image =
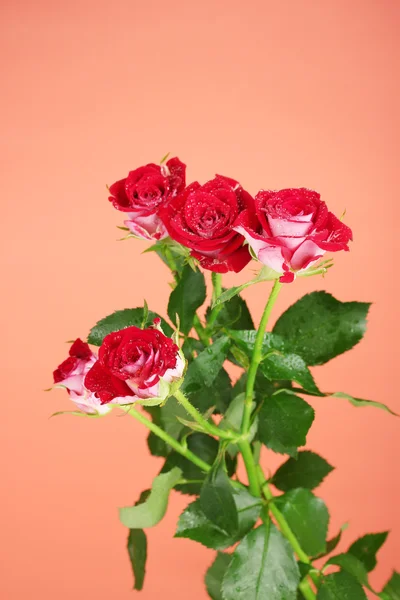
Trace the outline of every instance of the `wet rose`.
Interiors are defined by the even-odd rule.
[[[348,244],[352,239],[352,230],[330,212],[318,193],[304,188],[275,191],[260,191],[255,198],[255,205],[258,223],[254,228],[252,217],[246,210],[239,216],[235,225],[235,230],[244,236],[258,260],[281,275],[280,282],[293,282],[296,272],[304,272],[317,262],[327,251],[334,252],[341,250],[349,250]]]
[[[127,219],[123,222],[133,235],[146,240],[159,240],[165,238],[168,234],[166,229],[158,214],[161,207],[185,188],[185,176],[186,166],[177,158],[172,158],[164,165],[149,164],[130,172],[127,177],[114,183],[109,189],[111,195],[109,199],[117,210],[127,213]]]
[[[248,248],[243,245],[244,239],[242,235],[233,229],[234,224],[241,212],[247,210],[249,220],[254,226],[254,199],[240,185],[237,181],[223,176],[218,176],[203,185],[195,182],[174,198],[161,210],[160,215],[171,237],[181,244],[191,249],[191,255],[198,260],[203,268],[220,273],[231,271],[239,272],[251,259]]]
[[[92,352],[88,344],[78,338],[72,345],[69,351],[69,355],[67,359],[61,363],[53,373],[53,378],[55,387],[61,387],[67,390],[68,394],[79,410],[88,414],[103,414],[109,411],[109,407],[102,406],[100,400],[91,392],[85,387],[84,382],[86,375],[95,363],[97,359],[96,355]]]
[[[141,329],[133,326],[122,330],[108,334],[105,338],[99,350],[98,360],[86,375],[85,386],[100,399],[101,404],[106,404],[110,402],[121,404],[129,404],[136,401],[151,404],[161,403],[169,394],[171,384],[181,379],[183,374],[185,363],[179,348],[173,341],[156,328]]]

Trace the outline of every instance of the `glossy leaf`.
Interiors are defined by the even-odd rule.
[[[225,336],[220,336],[211,346],[200,352],[196,359],[191,362],[186,373],[182,387],[182,390],[186,393],[196,392],[204,388],[204,386],[208,387],[212,386],[220,371],[226,358],[230,346],[230,342],[229,338]]]
[[[161,318],[158,314],[147,310],[146,312],[144,308],[135,308],[133,309],[125,309],[117,311],[100,320],[96,324],[91,330],[88,337],[88,343],[97,346],[101,346],[105,336],[113,332],[132,326],[142,328],[147,313],[147,317],[145,323],[146,328],[150,326],[155,318]],[[164,319],[161,319],[161,326],[166,336],[171,336],[173,332],[172,328],[166,323]]]
[[[174,487],[179,491],[186,494],[198,495],[205,478],[207,474],[198,467],[178,453],[172,452],[168,457],[161,471],[166,472],[177,466],[183,471],[183,478],[190,481],[190,483],[178,484]],[[189,449],[204,461],[210,465],[214,463],[218,454],[219,444],[215,439],[202,433],[192,433],[187,438],[187,445]],[[226,461],[229,476],[235,472],[236,463],[227,456]]]
[[[319,291],[306,295],[289,308],[278,320],[272,332],[284,337],[289,344],[293,352],[303,357],[307,365],[315,365],[322,364],[354,347],[362,338],[366,330],[366,319],[370,304],[359,302],[340,302],[330,294],[323,291]]]
[[[205,413],[209,409],[214,406],[215,408],[215,412],[221,413],[225,413],[232,400],[232,386],[230,378],[227,372],[224,368],[221,368],[213,382],[211,388],[204,385],[193,391],[189,395],[189,400],[201,413]],[[186,383],[186,387],[190,387],[190,383]],[[185,386],[182,387],[185,391]]]
[[[119,511],[120,520],[122,524],[131,529],[138,529],[152,527],[162,520],[167,508],[170,492],[182,476],[182,471],[176,467],[167,473],[158,475],[153,481],[152,488],[149,497],[141,504],[131,507],[120,508]]]
[[[318,487],[324,479],[334,468],[327,461],[317,454],[310,451],[300,451],[298,455],[297,459],[290,458],[275,472],[272,483],[279,489],[283,491],[288,491],[300,487],[312,490]]]
[[[332,538],[327,541],[326,545],[326,549],[325,551],[314,556],[313,559],[316,559],[321,558],[329,554],[335,550],[339,543],[341,539],[343,531],[347,529],[348,525],[346,522],[340,529],[338,533]]]
[[[389,532],[366,534],[354,542],[350,547],[348,551],[362,562],[368,572],[373,570],[377,564],[377,560],[376,555],[379,550],[386,540]]]
[[[297,588],[300,579],[299,570],[290,545],[274,525],[270,524],[269,530],[263,525],[251,531],[240,543],[234,553],[223,580],[223,600],[259,600],[263,599],[274,600],[296,600]]]
[[[367,600],[367,597],[360,583],[351,575],[342,571],[326,576],[323,580],[317,595],[317,600]]]
[[[335,392],[337,393],[329,394],[330,397],[335,398],[339,398],[348,400],[353,406],[358,407],[372,407],[381,409],[395,416],[400,416],[388,407],[384,404],[376,401],[362,399],[353,397],[348,394],[340,392]]]
[[[206,477],[200,493],[200,506],[205,515],[211,522],[228,535],[235,535],[238,530],[239,520],[237,509],[233,494],[233,490],[231,482],[223,466],[223,461],[218,461]]]
[[[363,563],[357,558],[353,555],[349,553],[344,553],[331,557],[327,562],[325,566],[331,565],[335,565],[340,567],[344,571],[352,575],[364,586],[370,588],[368,580],[368,574],[366,569]]]
[[[207,571],[205,577],[205,583],[208,594],[212,600],[223,600],[222,591],[222,584],[223,578],[231,560],[231,555],[226,553],[218,552],[214,561]]]
[[[233,488],[233,495],[238,515],[238,529],[232,535],[228,534],[209,520],[204,513],[199,499],[190,504],[181,515],[178,524],[177,531],[174,537],[179,537],[191,539],[200,543],[209,548],[220,550],[228,548],[238,541],[253,527],[259,516],[262,506],[261,500],[252,496],[246,489],[241,489]]]
[[[383,589],[383,593],[387,595],[390,600],[400,600],[400,574],[394,571],[391,578]]]
[[[284,516],[290,528],[298,540],[303,550],[310,556],[318,554],[325,551],[326,547],[326,538],[328,529],[329,517],[328,509],[323,501],[315,496],[310,490],[299,488],[288,492],[282,496],[276,498],[274,502]]]
[[[193,326],[193,322],[196,311],[204,302],[206,297],[206,287],[203,273],[198,270],[194,272],[188,264],[183,269],[179,282],[171,294],[168,305],[168,315],[173,323],[177,325],[176,315],[179,315],[180,325],[180,330],[187,335]]]
[[[134,580],[134,584],[133,589],[140,591],[143,587],[147,557],[147,538],[145,532],[141,529],[130,529],[128,535],[127,546],[128,554],[130,559]],[[135,504],[135,506],[139,505],[146,501],[150,494],[150,490],[146,490],[141,493],[139,500]]]
[[[145,573],[145,569],[147,557],[147,538],[145,532],[141,529],[130,529],[127,543],[127,547],[134,577],[134,585],[133,589],[140,591],[143,587]]]
[[[230,300],[223,304],[213,326],[214,331],[220,328],[227,328],[237,330],[254,330],[254,324],[250,312],[244,299],[237,295]],[[206,314],[207,318],[211,312],[211,308],[209,307]]]
[[[305,445],[308,431],[314,419],[314,410],[308,403],[288,390],[280,390],[277,392],[265,399],[259,414],[259,419],[258,436],[261,442],[274,451],[278,453],[286,453],[293,457],[297,456],[297,448]]]
[[[272,381],[283,380],[295,381],[307,391],[319,395],[320,393],[315,383],[311,373],[302,357],[293,353],[292,349],[285,346],[285,340],[280,336],[270,333],[266,333],[263,338],[263,342],[262,349],[263,359],[260,365],[260,370],[266,378]],[[243,331],[228,330],[227,333],[237,346],[251,358],[254,347],[257,332],[255,330]]]
[[[241,393],[234,398],[227,409],[224,417],[219,427],[224,430],[233,430],[240,432],[241,425],[244,411],[244,405],[245,393]],[[254,418],[249,431],[248,440],[250,443],[254,438],[257,432],[258,426],[258,418],[256,414]],[[227,453],[232,456],[235,456],[239,450],[238,444],[229,444],[227,447]],[[252,411],[256,405],[254,401],[252,404]]]

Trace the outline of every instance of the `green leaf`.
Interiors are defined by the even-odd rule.
[[[390,600],[400,600],[400,574],[394,571],[391,578],[383,589],[383,593],[387,595]]]
[[[389,532],[387,530],[386,532],[367,534],[355,541],[350,547],[348,551],[362,562],[368,572],[373,570],[376,567],[377,563],[376,555],[379,550],[386,540]]]
[[[370,304],[358,302],[340,302],[330,294],[320,291],[306,295],[289,308],[278,320],[272,332],[284,336],[293,352],[303,357],[307,365],[315,365],[322,364],[354,347],[362,338],[366,329],[366,319]]]
[[[306,436],[314,419],[314,410],[308,403],[288,390],[279,390],[264,401],[259,414],[259,419],[258,436],[261,442],[276,453],[286,453],[293,457],[297,456],[297,448],[306,444]]]
[[[145,532],[141,529],[130,529],[127,542],[127,548],[134,578],[134,584],[133,589],[140,591],[143,587],[147,557],[147,538]],[[146,501],[150,493],[150,490],[146,490],[141,493],[139,500],[135,504],[135,506],[139,505]]]
[[[236,505],[233,494],[233,490],[231,482],[223,466],[223,460],[217,461],[207,476],[202,487],[200,494],[200,506],[205,515],[211,522],[228,535],[234,535],[238,531],[239,521]]]
[[[170,397],[164,405],[152,407],[150,406],[143,407],[152,417],[153,422],[159,426],[174,439],[179,440],[185,428],[178,418],[187,419],[187,412],[174,397]],[[156,456],[166,456],[172,452],[171,448],[166,444],[156,435],[150,432],[148,439],[148,444],[150,452]]]
[[[141,504],[131,507],[119,508],[119,516],[122,524],[131,529],[138,529],[152,527],[156,525],[164,516],[168,505],[168,501],[170,492],[182,476],[182,471],[176,467],[167,473],[158,475],[153,481],[152,488],[149,497]]]
[[[218,552],[214,561],[207,571],[205,577],[205,583],[208,594],[212,600],[223,600],[222,591],[222,581],[226,571],[232,558],[230,554]]]
[[[312,490],[318,487],[324,479],[334,468],[327,461],[317,454],[310,451],[303,451],[298,454],[297,459],[289,458],[275,473],[272,483],[279,489],[283,491],[288,491],[300,487]]]
[[[183,473],[183,478],[190,481],[192,483],[178,484],[174,488],[185,494],[199,495],[202,484],[206,476],[205,472],[178,453],[172,452],[168,457],[161,471],[166,472],[175,466],[180,468]],[[187,437],[187,445],[190,450],[207,463],[211,465],[214,463],[218,454],[219,444],[215,439],[202,433],[193,433]],[[227,464],[229,475],[234,474],[236,463],[227,457]]]
[[[207,518],[201,507],[200,499],[196,500],[187,507],[180,517],[175,537],[186,538],[196,541],[209,548],[220,550],[228,548],[238,541],[253,527],[259,516],[262,506],[261,500],[252,496],[246,489],[239,489],[233,488],[233,495],[238,515],[238,529],[232,535],[225,532]]]
[[[345,393],[339,392],[331,394],[325,394],[328,396],[335,398],[340,398],[348,400],[353,406],[358,407],[365,407],[369,406],[381,409],[395,416],[400,416],[394,412],[388,407],[380,402],[355,398]]]
[[[190,402],[202,413],[204,413],[212,407],[215,406],[216,412],[224,414],[231,402],[232,396],[232,387],[230,377],[225,369],[221,368],[212,384],[212,392],[209,387],[203,386],[189,394]],[[188,386],[189,382],[185,385]]]
[[[224,600],[296,600],[297,587],[299,582],[299,570],[290,545],[274,525],[270,524],[269,530],[263,525],[251,531],[240,543],[234,553],[224,577],[222,587]]]
[[[224,418],[220,424],[220,428],[224,430],[235,430],[239,433],[243,417],[245,394],[244,392],[236,396],[232,401],[226,411]],[[253,421],[248,434],[248,441],[251,442],[254,438],[257,432],[258,426],[258,417],[256,416]],[[238,444],[229,444],[227,447],[227,451],[229,455],[234,456],[238,453],[239,449]],[[252,411],[256,405],[254,401],[252,404]]]
[[[356,579],[351,575],[342,571],[337,573],[334,573],[325,577],[317,594],[317,600],[367,600],[367,597],[362,587]]]
[[[313,557],[313,561],[315,559],[321,558],[333,552],[338,545],[341,539],[343,531],[347,529],[348,525],[346,522],[340,529],[337,535],[327,541],[326,546],[326,550],[323,552],[318,554]]]
[[[319,395],[321,395],[305,362],[301,356],[294,354],[291,349],[285,346],[285,341],[282,337],[269,333],[264,334],[262,349],[263,359],[260,365],[260,370],[266,378],[273,381],[280,380],[286,380],[295,381],[307,391]],[[242,331],[228,330],[227,333],[237,346],[246,353],[249,358],[251,358],[254,347],[257,332],[254,330]]]
[[[284,516],[294,534],[305,552],[310,556],[318,554],[325,551],[329,519],[329,514],[325,503],[314,495],[310,490],[301,488],[292,490],[274,500],[274,502]]]
[[[230,346],[230,342],[229,338],[225,336],[220,336],[215,342],[200,353],[190,364],[186,373],[182,387],[182,391],[188,393],[195,392],[204,388],[204,386],[208,387],[212,386],[220,371],[226,358]]]
[[[265,376],[271,380],[288,380],[297,382],[306,390],[320,396],[320,393],[316,385],[312,375],[302,358],[296,354],[291,353],[287,354],[278,353],[267,356],[260,365],[260,369]]]
[[[220,328],[228,328],[236,330],[254,330],[254,324],[249,310],[245,301],[238,295],[237,295],[223,305],[213,326],[213,330]],[[208,318],[211,312],[211,307],[207,308],[206,318]]]
[[[325,565],[324,568],[330,565],[335,565],[340,567],[344,571],[355,577],[360,584],[370,589],[367,570],[361,561],[353,555],[349,553],[344,553],[337,555],[330,558]]]
[[[145,532],[141,529],[130,529],[128,537],[127,546],[134,577],[134,585],[133,589],[140,591],[143,587],[145,573],[145,569],[147,557],[147,538]]]
[[[135,308],[133,309],[125,309],[117,311],[100,320],[91,330],[88,337],[88,343],[98,346],[101,346],[105,336],[111,333],[131,326],[142,327],[145,315],[145,308]],[[171,336],[173,332],[172,328],[161,318],[161,326],[166,336]],[[147,311],[147,317],[146,326],[150,326],[155,318],[160,318],[158,314],[151,311]]]
[[[184,334],[188,334],[192,327],[195,314],[197,309],[204,303],[206,296],[206,287],[203,273],[199,271],[193,271],[189,265],[186,265],[183,270],[178,284],[171,293],[168,305],[168,315],[173,323],[177,325],[176,315],[179,315],[180,323],[180,329]]]

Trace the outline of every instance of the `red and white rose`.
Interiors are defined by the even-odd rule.
[[[248,248],[243,245],[244,239],[242,235],[233,229],[234,224],[241,213],[246,210],[250,223],[255,227],[254,199],[233,179],[218,175],[212,180],[202,185],[197,182],[191,184],[161,209],[160,215],[172,239],[191,249],[191,255],[198,260],[203,268],[220,273],[231,271],[240,272],[251,259]]]
[[[260,191],[255,198],[255,208],[258,221],[255,227],[252,213],[248,209],[239,215],[234,227],[235,231],[244,236],[257,259],[281,275],[280,282],[293,282],[296,272],[303,272],[316,263],[327,251],[334,252],[341,250],[348,250],[348,242],[352,240],[352,230],[330,212],[318,193],[308,189],[300,188],[275,191]]]
[[[142,404],[152,405],[159,404],[165,400],[171,393],[171,385],[181,380],[185,367],[185,361],[182,352],[172,339],[167,337],[157,328],[142,329],[134,326],[108,334],[100,347],[98,359],[88,372],[85,378],[85,387],[96,395],[102,405],[110,403],[126,405],[138,401]]]
[[[185,177],[186,165],[177,158],[172,158],[164,165],[149,164],[130,172],[127,177],[114,183],[109,189],[111,195],[109,199],[117,210],[127,213],[127,219],[123,222],[134,236],[147,240],[159,240],[167,237],[168,233],[158,214],[161,207],[185,188],[186,182]]]

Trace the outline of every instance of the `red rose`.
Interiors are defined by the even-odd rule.
[[[243,243],[244,238],[232,229],[238,215],[247,208],[251,220],[254,213],[254,200],[235,180],[218,175],[212,180],[202,185],[196,182],[187,187],[184,191],[171,200],[159,213],[171,237],[178,242],[192,250],[191,255],[200,261],[201,266],[212,271],[222,273],[233,270],[238,273],[251,259],[248,249]]]
[[[184,361],[181,356],[178,346],[160,331],[153,328],[143,330],[133,326],[110,334],[106,336],[99,350],[99,356],[98,360],[86,376],[85,385],[90,391],[95,392],[103,404],[113,401],[120,404],[128,404],[134,401],[155,398],[159,399],[159,403],[167,397],[169,390],[169,384],[181,378],[184,370]]]
[[[259,223],[255,228],[251,221],[251,215],[246,211],[240,215],[235,225],[235,230],[243,235],[260,261],[282,275],[280,282],[292,282],[296,272],[306,270],[317,261],[328,251],[349,250],[348,243],[352,238],[351,229],[344,224],[334,215],[330,212],[318,193],[304,188],[298,189],[286,189],[279,191],[261,191],[256,195],[255,202],[256,211]]]
[[[164,165],[149,164],[130,172],[126,178],[116,182],[110,188],[110,200],[116,209],[128,213],[129,219],[123,222],[136,237],[148,240],[158,240],[168,236],[167,232],[158,215],[160,207],[185,188],[185,176],[186,166],[177,158],[172,158]]]

